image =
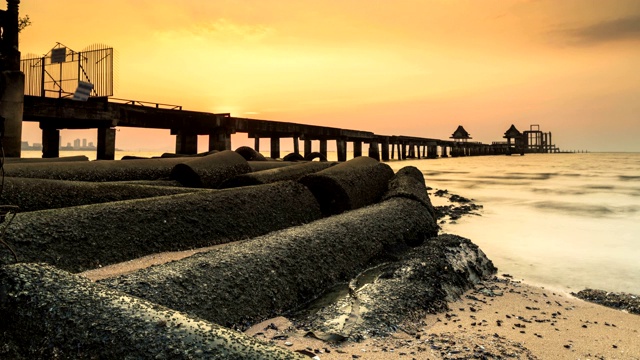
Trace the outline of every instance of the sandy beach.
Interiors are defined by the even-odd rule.
[[[400,325],[397,332],[386,338],[371,338],[361,342],[331,343],[305,336],[307,331],[297,328],[285,318],[280,317],[260,323],[247,330],[246,334],[271,342],[294,351],[312,353],[320,359],[467,359],[472,358],[485,359],[506,358],[529,359],[640,359],[640,316],[583,301],[568,294],[529,285],[503,277],[493,280],[485,281],[463,295],[462,299],[449,304],[450,311],[425,317],[421,322]]]

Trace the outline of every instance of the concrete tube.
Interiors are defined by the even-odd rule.
[[[369,157],[358,157],[351,160],[310,175],[303,177],[299,181],[310,189],[320,204],[323,214],[327,216],[362,207],[377,202],[387,189],[387,184],[394,174],[392,169],[387,165]]]
[[[186,161],[182,158],[173,158],[158,159],[116,160],[86,161],[58,162],[18,163],[8,163],[4,165],[6,176],[32,178],[63,180],[100,182],[109,181],[144,180],[154,180],[164,178],[168,178],[173,167],[177,164]]]
[[[185,186],[192,187],[217,188],[222,182],[237,175],[250,172],[251,168],[243,156],[234,151],[227,150],[202,157],[192,158],[174,166],[171,172],[171,178],[177,180]]]
[[[334,162],[306,162],[284,167],[275,168],[266,170],[239,175],[225,181],[220,187],[223,188],[228,188],[255,185],[277,182],[278,181],[293,180],[295,181],[308,174],[318,172],[337,164]]]
[[[44,163],[59,162],[82,161],[89,161],[88,157],[84,155],[76,155],[78,156],[73,156],[53,158],[6,158],[4,160],[5,164],[10,163]]]
[[[42,210],[125,200],[136,199],[192,192],[198,189],[193,189],[181,187],[157,186],[125,184],[119,184],[108,182],[101,183],[42,179],[20,178],[5,177],[4,186],[0,198],[0,204],[15,205],[19,207],[21,212]]]
[[[256,172],[271,169],[292,166],[296,163],[280,161],[268,160],[266,161],[247,161],[250,167],[252,172]]]
[[[321,217],[319,207],[313,195],[301,184],[291,181],[264,185],[215,191],[205,190],[191,193],[38,211],[17,214],[4,236],[4,241],[14,249],[21,262],[45,262],[66,270],[77,272],[124,261],[159,252],[184,250],[218,244],[262,235],[272,231],[313,221]],[[0,265],[14,262],[9,251],[0,246]]]
[[[145,269],[113,279],[101,280],[103,284],[113,288],[225,326],[245,326],[249,323],[272,317],[316,297],[328,288],[339,282],[347,280],[364,269],[373,259],[386,253],[386,247],[413,241],[426,236],[435,224],[424,206],[416,201],[403,198],[394,198],[384,202],[323,219],[304,225],[275,232],[240,243],[232,243],[218,249],[196,255],[177,261]]]
[[[104,287],[58,269],[40,264],[18,264],[0,267],[0,316],[3,320],[0,324],[3,345],[0,349],[0,357],[15,359],[177,359],[309,359],[302,355],[262,342],[238,332],[193,317]]]
[[[399,170],[389,182],[388,186],[388,190],[383,196],[383,200],[394,197],[404,197],[415,200],[423,204],[428,210],[434,220],[436,219],[436,215],[435,210],[430,200],[425,184],[424,176],[420,170],[413,166],[408,166]],[[438,233],[436,228],[436,233],[432,234],[434,236]]]

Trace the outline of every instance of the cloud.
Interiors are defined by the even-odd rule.
[[[554,32],[558,35],[562,36],[563,40],[570,45],[594,45],[609,42],[628,40],[636,41],[640,41],[640,15],[635,15],[613,20],[605,21],[578,28],[565,29]]]

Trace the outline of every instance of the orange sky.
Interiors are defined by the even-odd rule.
[[[77,52],[96,42],[113,46],[118,54],[116,97],[182,105],[186,109],[230,113],[235,116],[306,123],[371,131],[380,134],[448,138],[461,123],[477,142],[498,141],[513,122],[521,131],[536,123],[545,131],[552,131],[555,143],[564,150],[621,151],[640,151],[640,0],[281,0],[178,0],[21,0],[21,14],[28,14],[33,24],[20,34],[22,56],[45,54],[59,41]],[[155,131],[141,139],[138,133],[125,128],[117,134],[117,147],[132,149],[166,147],[170,151],[175,144],[168,131]],[[31,142],[41,142],[37,126],[26,126],[23,138]],[[75,131],[62,137],[65,144],[77,137],[94,137],[94,132]]]

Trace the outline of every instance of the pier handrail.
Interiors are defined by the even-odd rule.
[[[182,105],[177,105],[160,103],[144,101],[137,100],[133,100],[117,98],[109,97],[109,101],[112,102],[122,103],[122,104],[139,106],[146,107],[151,107],[167,109],[174,110],[182,110]]]

